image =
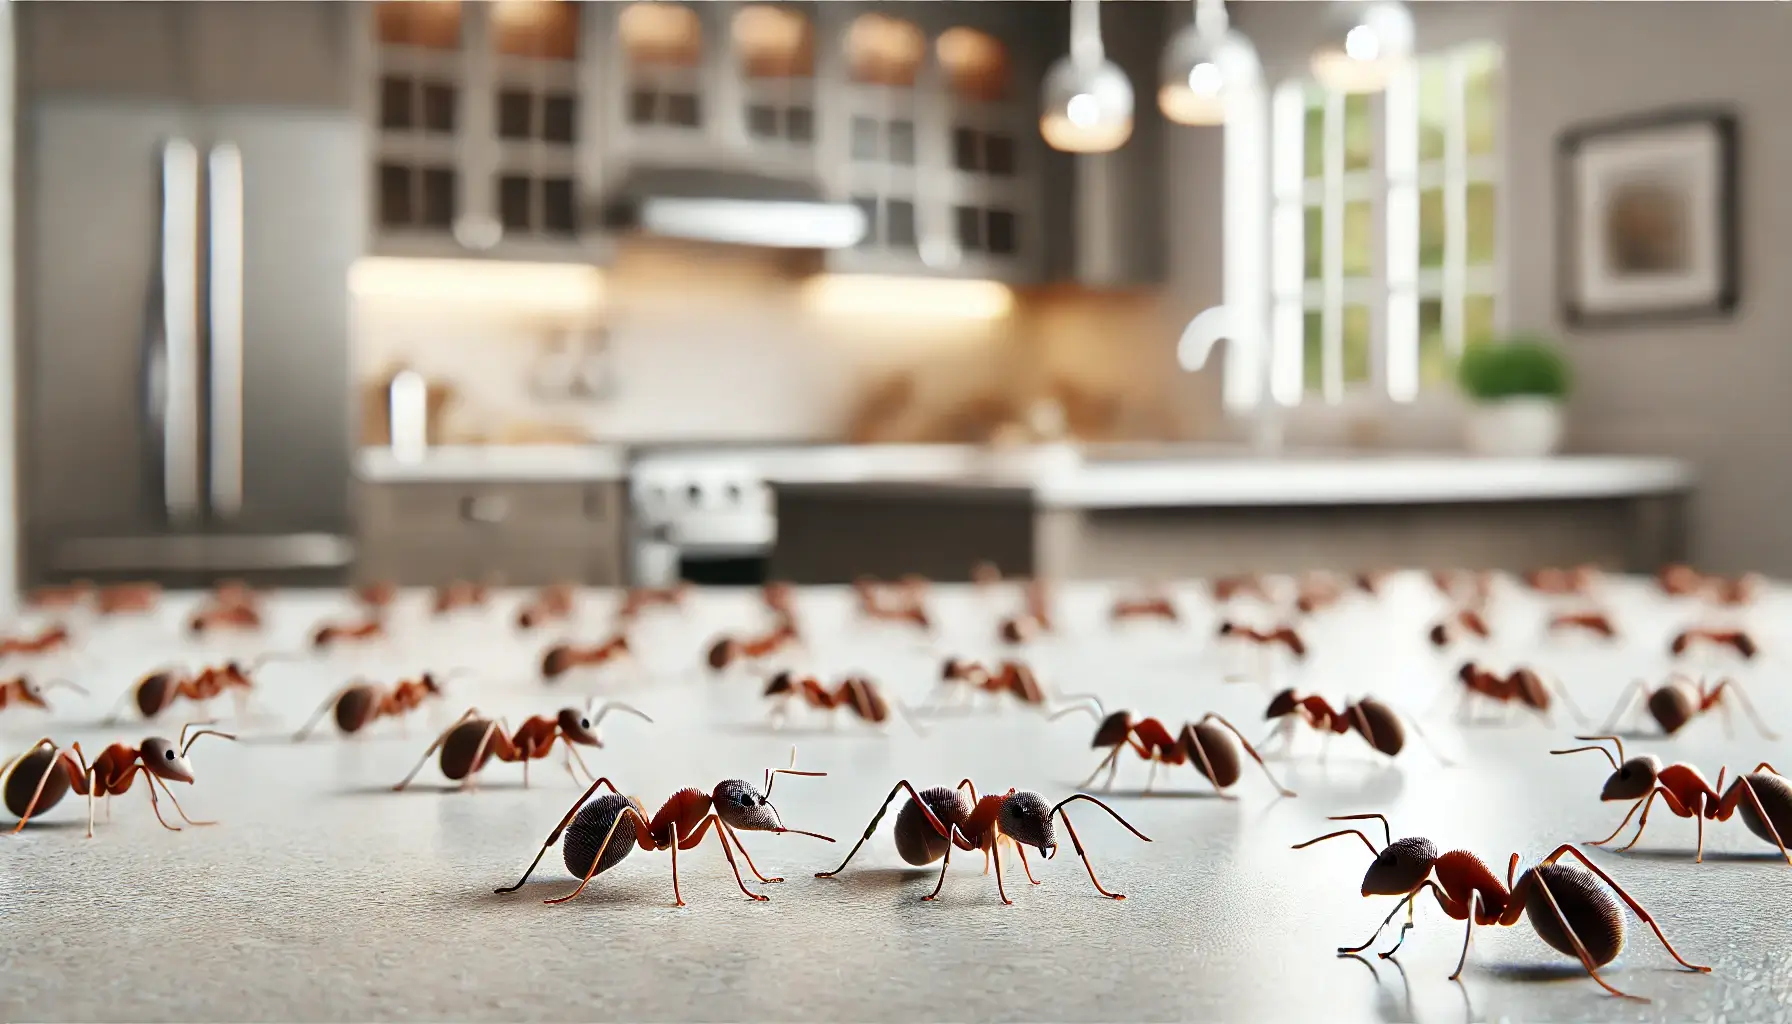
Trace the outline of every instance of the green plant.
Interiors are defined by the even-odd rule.
[[[1490,401],[1512,397],[1562,398],[1569,391],[1571,379],[1566,360],[1550,341],[1534,336],[1521,335],[1501,340],[1472,345],[1465,351],[1457,366],[1458,383],[1467,395],[1478,401]]]

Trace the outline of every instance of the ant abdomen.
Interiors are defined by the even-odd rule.
[[[1376,750],[1390,757],[1398,755],[1405,745],[1405,727],[1397,714],[1385,704],[1372,698],[1364,698],[1356,703],[1355,711],[1360,717],[1356,724]]]
[[[463,722],[452,730],[442,744],[439,759],[440,768],[444,777],[452,781],[458,781],[481,770],[494,754],[493,745],[488,741],[478,763],[473,762],[481,743],[492,730],[492,722],[475,718]]]
[[[1538,877],[1526,896],[1525,914],[1539,937],[1550,946],[1568,956],[1579,958],[1574,943],[1561,923],[1565,920],[1595,966],[1602,966],[1614,960],[1623,948],[1626,939],[1623,913],[1617,902],[1589,871],[1563,864],[1548,864],[1526,872]]]
[[[1217,789],[1225,789],[1236,783],[1241,778],[1241,766],[1236,748],[1223,728],[1212,722],[1203,722],[1196,725],[1185,725],[1178,740],[1195,769],[1210,781]]]
[[[43,813],[56,805],[71,788],[66,772],[58,770],[57,759],[58,751],[48,745],[41,745],[15,762],[4,780],[4,804],[14,817],[22,819],[28,811],[35,815]],[[42,792],[38,793],[39,782],[42,781]],[[33,794],[37,799],[33,810]],[[49,778],[43,778],[46,772],[50,773]]]
[[[543,677],[552,679],[569,671],[572,666],[573,661],[571,649],[565,645],[558,645],[551,648],[544,654],[541,667],[541,673]]]
[[[371,718],[375,707],[375,695],[372,687],[358,686],[345,691],[338,699],[334,708],[334,718],[340,730],[344,733],[354,733],[366,725]]]
[[[161,672],[146,677],[140,681],[135,692],[135,701],[143,717],[147,719],[156,716],[172,702],[174,681],[171,673]]]
[[[565,830],[562,842],[563,861],[568,871],[576,877],[600,874],[617,865],[629,855],[637,843],[632,820],[617,821],[626,809],[631,807],[645,819],[646,815],[639,801],[614,794],[605,794],[594,798],[583,806]],[[594,872],[591,865],[597,861],[600,845],[604,856]],[[603,847],[607,836],[609,845]]]
[[[939,835],[912,798],[905,802],[896,819],[893,834],[898,853],[909,865],[922,866],[936,862],[946,854],[949,844],[948,838]],[[945,787],[934,787],[920,791],[920,796],[934,816],[949,830],[955,825],[961,830],[967,829],[971,811],[970,803],[960,791]]]
[[[1647,699],[1647,710],[1665,733],[1671,735],[1686,725],[1698,710],[1695,700],[1691,699],[1682,685],[1670,684],[1654,691]]]
[[[1781,845],[1792,837],[1792,785],[1779,775],[1757,771],[1744,777],[1765,811],[1774,828],[1770,831],[1749,799],[1744,798],[1736,806],[1745,826],[1753,833],[1768,844]]]

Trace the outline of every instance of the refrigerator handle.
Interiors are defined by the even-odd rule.
[[[200,512],[199,417],[198,373],[199,355],[198,316],[199,174],[197,149],[185,139],[168,139],[162,150],[161,305],[164,356],[161,409],[163,450],[163,499],[170,521],[178,523],[195,519]]]
[[[242,153],[234,143],[215,144],[208,157],[209,209],[209,256],[210,456],[210,502],[213,515],[228,518],[239,513],[243,504],[244,418],[244,343],[243,320],[244,269],[244,185]]]

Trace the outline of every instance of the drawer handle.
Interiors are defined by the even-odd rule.
[[[462,502],[462,517],[468,521],[489,524],[502,523],[508,516],[510,507],[507,499],[497,494],[465,497]]]

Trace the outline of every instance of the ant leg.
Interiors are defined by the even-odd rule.
[[[1104,803],[1090,796],[1079,794],[1068,798],[1054,807],[1052,811],[1062,817],[1072,841],[1074,850],[1082,860],[1096,890],[1102,895],[1115,900],[1124,899],[1124,894],[1111,892],[1102,887],[1071,820],[1064,808],[1069,803],[1079,799],[1093,803],[1105,810],[1130,831],[1144,841],[1151,841]],[[1000,867],[998,862],[998,879],[1000,875]]]
[[[1663,946],[1678,963],[1690,970],[1700,972],[1709,972],[1712,968],[1689,963],[1675,950],[1651,915],[1606,872],[1572,845],[1565,845],[1558,848],[1540,862],[1540,866],[1553,863],[1564,854],[1572,855],[1614,890],[1639,919],[1649,926]],[[1515,899],[1515,905],[1522,907],[1524,901]],[[1545,894],[1549,890],[1544,886]]]
[[[1090,776],[1077,786],[1078,789],[1088,788],[1091,782],[1106,768],[1110,769],[1109,779],[1104,789],[1111,788],[1114,774],[1117,770],[1118,755],[1125,745],[1121,743],[1114,746],[1106,757],[1095,767]]]
[[[566,743],[565,748],[569,755],[568,764],[570,772],[570,764],[575,759],[585,774],[587,778],[596,778],[578,752],[574,744]],[[577,781],[577,776],[575,775],[575,781]]]
[[[160,815],[159,802],[155,794],[154,777],[148,771],[140,766],[135,766],[135,770],[143,773],[148,780],[145,785],[153,811],[158,821],[164,828],[174,831],[181,831],[180,827],[171,825]],[[127,775],[125,785],[129,784],[129,777]]]
[[[1649,804],[1656,796],[1660,796],[1669,807],[1671,812],[1682,817],[1698,817],[1698,812],[1688,808],[1670,791],[1664,787],[1658,786],[1644,802],[1637,832],[1629,844],[1621,848],[1616,852],[1625,852],[1638,842],[1645,827],[1650,810]]]
[[[782,877],[774,878],[767,878],[757,870],[736,831],[724,825],[723,827],[747,863],[751,871],[760,882],[770,884],[784,881]]]
[[[924,902],[936,900],[942,890],[950,860],[950,854],[954,844],[948,840],[945,855],[943,859],[940,873],[934,892],[922,898]],[[952,830],[957,833],[957,826],[953,825]]]
[[[1014,845],[1020,860],[1023,866],[1023,870],[1031,884],[1038,885],[1042,883],[1031,875],[1030,868],[1024,850],[1024,846],[1017,842]]]
[[[1013,901],[1006,896],[999,853],[997,848],[993,853],[991,858],[994,862],[996,879],[998,887],[998,893],[1004,905],[1012,905]]]
[[[1337,952],[1341,954],[1357,954],[1371,946],[1401,909],[1410,907],[1413,901],[1414,893],[1407,893],[1394,907],[1368,940],[1355,947],[1338,947]],[[1384,957],[1389,954],[1382,954]]]
[[[1611,733],[1615,728],[1631,710],[1639,696],[1646,697],[1648,692],[1647,685],[1644,680],[1633,680],[1632,684],[1621,696],[1619,704],[1600,732]]]
[[[1556,899],[1546,884],[1542,884],[1541,877],[1533,872],[1526,880],[1535,879],[1549,904],[1562,931],[1567,935],[1584,967],[1595,982],[1615,996],[1641,1002],[1649,1002],[1648,998],[1631,995],[1614,988],[1600,976],[1583,944],[1567,920]],[[1525,905],[1515,891],[1512,907],[1516,909]]]
[[[412,780],[415,776],[427,763],[430,757],[443,745],[450,734],[462,724],[477,716],[477,710],[471,708],[440,734],[424,753],[415,767],[404,778],[401,782],[393,786],[393,791],[402,791]]]
[[[1407,920],[1403,925],[1394,945],[1387,950],[1377,954],[1380,959],[1391,960],[1403,944],[1406,936],[1415,926],[1415,915],[1419,890],[1429,887],[1441,908],[1449,915],[1451,911],[1451,906],[1445,894],[1435,881],[1427,880],[1413,891],[1413,898],[1407,907]]]
[[[489,722],[468,764],[467,771],[461,782],[460,790],[464,792],[474,792],[477,788],[477,778],[483,767],[491,746],[492,737],[500,728],[500,722]],[[402,729],[405,719],[401,718],[400,723]],[[526,774],[527,764],[525,760],[524,767]]]
[[[868,825],[862,836],[839,866],[829,872],[817,873],[816,877],[821,878],[833,877],[841,871],[875,831],[888,809],[890,803],[901,790],[907,789],[911,798],[940,836],[949,839],[950,833],[946,827],[919,796],[907,780],[901,780],[892,789]]]
[[[1252,747],[1240,731],[1227,720],[1216,714],[1209,713],[1203,716],[1203,722],[1210,719],[1217,722],[1233,733],[1245,750],[1259,766],[1272,784],[1282,796],[1291,797],[1298,795],[1280,784],[1275,778],[1256,749]],[[1202,754],[1203,762],[1207,763],[1205,753],[1197,747],[1197,752]]]
[[[164,792],[170,799],[179,815],[187,824],[195,826],[210,826],[218,823],[215,821],[196,821],[187,816],[179,803],[173,791],[167,782],[156,777],[150,776],[152,782],[160,784]]]
[[[1465,916],[1466,924],[1464,941],[1459,960],[1454,972],[1449,976],[1449,980],[1458,981],[1466,965],[1466,959],[1471,943],[1476,911],[1480,901],[1479,891],[1471,893],[1469,901],[1468,912]]]
[[[1765,826],[1789,864],[1792,864],[1792,852],[1788,851],[1784,838],[1779,833],[1771,818],[1767,815],[1757,794],[1746,776],[1742,776],[1732,785],[1731,792],[1739,793],[1746,794],[1756,815]],[[1727,799],[1723,802],[1733,807],[1740,799]],[[1718,812],[1724,817],[1729,817],[1721,803]]]
[[[1776,741],[1780,738],[1765,726],[1763,720],[1740,684],[1734,680],[1727,680],[1719,686],[1721,687],[1726,685],[1735,692],[1742,702],[1745,711],[1763,738],[1772,741]]]
[[[514,886],[493,890],[498,894],[505,894],[520,889],[535,868],[546,851],[560,836],[564,830],[571,822],[576,813],[596,791],[600,785],[608,785],[612,792],[621,795],[606,778],[599,778],[576,800],[546,839],[528,869]],[[630,809],[624,808],[624,813],[633,813]],[[600,845],[600,860],[602,850]]]
[[[704,821],[697,830],[684,840],[685,849],[693,849],[701,842],[711,825],[715,825],[718,841],[722,846],[726,858],[735,876],[741,891],[751,899],[758,902],[769,901],[769,897],[761,894],[757,894],[747,889],[740,874],[721,820],[718,815],[711,813]],[[675,851],[679,844],[675,837],[673,847]]]
[[[1142,792],[1148,794],[1152,792],[1152,788],[1160,761],[1154,756],[1150,762],[1151,766],[1146,783]]]
[[[294,736],[294,742],[304,740],[340,698],[357,684],[353,683],[335,692],[323,703],[306,723]]]
[[[1621,822],[1610,835],[1601,840],[1595,841],[1588,841],[1588,845],[1600,846],[1612,841],[1629,823],[1648,798],[1646,797],[1633,802],[1629,811]]]
[[[624,819],[631,816],[635,818],[638,829],[645,829],[646,824],[632,807],[624,807],[612,823],[597,851],[593,858],[591,865],[575,890],[565,896],[543,901],[545,905],[554,905],[566,902],[577,897],[594,877],[603,861],[603,857],[618,828]],[[499,893],[511,892],[521,887],[529,874],[525,873],[524,879],[511,888],[495,890]],[[529,870],[533,871],[534,863]],[[559,832],[557,828],[555,835]]]

